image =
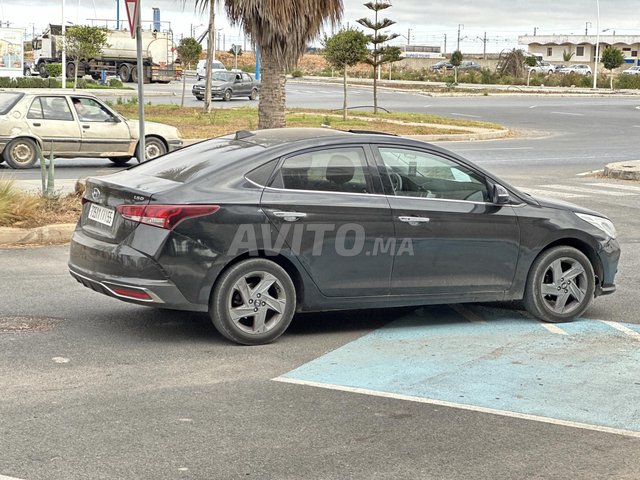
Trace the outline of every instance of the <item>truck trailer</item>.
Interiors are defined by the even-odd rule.
[[[130,32],[123,30],[107,30],[107,44],[97,58],[79,59],[78,72],[79,76],[90,75],[95,79],[100,79],[103,71],[112,76],[118,75],[123,82],[138,82],[136,39],[131,38]],[[144,83],[156,82],[161,83],[167,83],[180,77],[182,70],[177,56],[172,31],[142,30],[142,53],[144,69]],[[46,65],[50,63],[62,63],[62,29],[60,25],[49,25],[42,35],[33,39],[34,61],[32,67],[32,73],[46,78],[47,74]],[[73,78],[75,71],[75,59],[67,58],[67,64],[62,68],[68,78]]]

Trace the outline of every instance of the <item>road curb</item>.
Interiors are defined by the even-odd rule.
[[[0,246],[4,247],[11,246],[23,246],[41,244],[61,244],[68,243],[76,227],[76,224],[56,224],[46,226],[28,229],[5,227],[0,227]]]
[[[604,170],[604,175],[607,177],[626,180],[640,181],[640,160],[638,161],[629,161],[612,163],[607,165]]]

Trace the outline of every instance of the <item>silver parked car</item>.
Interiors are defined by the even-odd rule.
[[[622,74],[633,75],[639,75],[640,73],[640,66],[636,66],[629,68],[621,72]]]
[[[0,163],[4,161],[13,169],[31,168],[38,161],[37,145],[47,157],[52,150],[55,157],[97,157],[106,158],[119,165],[126,163],[136,154],[139,137],[139,125],[137,120],[128,120],[97,98],[89,94],[74,92],[63,93],[59,90],[44,90],[36,92],[0,91]],[[145,122],[145,159],[152,159],[183,146],[176,127],[152,122]]]
[[[562,68],[557,72],[564,74],[570,73],[576,73],[582,75],[591,75],[592,71],[590,66],[585,64],[576,64],[574,65],[569,65]]]
[[[539,62],[528,70],[533,74],[538,73],[551,74],[556,72],[556,68],[553,64],[546,62]]]

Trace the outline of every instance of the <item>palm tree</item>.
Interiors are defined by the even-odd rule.
[[[285,72],[294,67],[307,48],[308,43],[318,36],[325,22],[337,23],[343,13],[343,0],[224,0],[226,12],[232,24],[241,26],[258,48],[261,56],[261,78],[262,84],[259,102],[259,128],[277,128],[285,126]],[[196,4],[207,4],[209,0],[196,0]]]

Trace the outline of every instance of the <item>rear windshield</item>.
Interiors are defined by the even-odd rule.
[[[216,168],[220,168],[264,151],[264,147],[227,138],[220,138],[206,141],[181,149],[169,154],[133,167],[137,173],[182,183],[195,180],[209,173]]]
[[[0,115],[4,115],[8,113],[18,102],[24,95],[24,93],[16,92],[0,92]]]

